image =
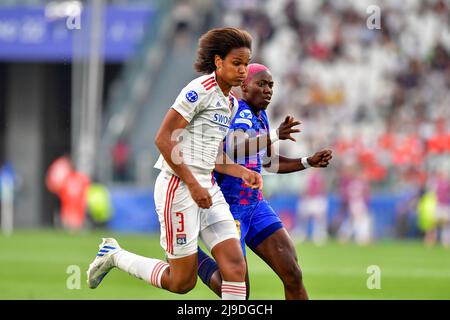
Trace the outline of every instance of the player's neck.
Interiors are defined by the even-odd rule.
[[[259,116],[259,113],[260,115],[262,109],[259,109],[246,100],[244,98],[243,100],[251,109],[253,113],[257,116]]]
[[[221,78],[216,75],[216,82],[218,83],[219,87],[222,91],[225,96],[228,97],[231,90],[232,86],[231,86],[224,82]]]

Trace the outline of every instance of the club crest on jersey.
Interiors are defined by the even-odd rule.
[[[186,242],[186,234],[177,234],[176,237],[176,242],[178,245],[182,245],[186,244],[187,240]]]
[[[252,114],[250,110],[243,110],[239,113],[240,117],[247,119],[252,119]]]
[[[192,90],[188,92],[187,92],[185,96],[188,101],[192,103],[196,102],[198,99],[198,95],[196,91]]]

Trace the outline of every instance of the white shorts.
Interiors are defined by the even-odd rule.
[[[173,259],[185,257],[193,254],[197,252],[198,242],[199,237],[207,241],[206,245],[210,250],[218,243],[231,238],[240,239],[229,207],[219,187],[216,183],[208,190],[212,198],[212,206],[207,209],[199,208],[192,198],[188,189],[183,181],[178,177],[166,171],[161,171],[157,178],[155,185],[154,197],[156,209],[159,218],[161,235],[160,238],[160,243],[169,258]],[[233,224],[224,224],[224,226],[233,226],[217,233],[212,237],[210,233],[206,237],[202,237],[202,231],[216,223],[223,221],[231,221]]]

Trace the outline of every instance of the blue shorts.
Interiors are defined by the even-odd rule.
[[[241,244],[244,255],[246,255],[245,243],[253,252],[256,247],[277,230],[283,227],[281,220],[266,200],[264,200],[259,201],[254,204],[246,205],[230,205],[230,209],[236,222],[240,236]]]

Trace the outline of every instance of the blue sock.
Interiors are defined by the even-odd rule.
[[[198,274],[202,281],[208,286],[209,286],[211,278],[214,272],[219,269],[215,261],[204,252],[202,251],[200,247],[198,247]]]

